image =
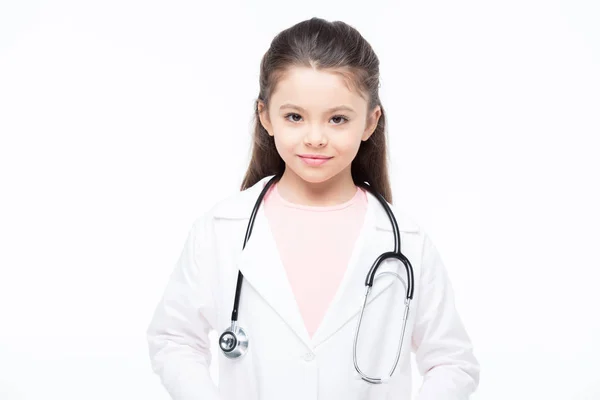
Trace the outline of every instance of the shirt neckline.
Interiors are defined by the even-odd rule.
[[[344,209],[350,206],[355,203],[358,199],[361,193],[360,187],[356,186],[356,192],[354,196],[350,199],[342,203],[326,206],[321,206],[307,205],[296,203],[291,202],[287,200],[281,196],[278,190],[278,186],[276,183],[273,188],[273,193],[276,197],[279,202],[284,205],[284,206],[301,210],[319,212],[340,210]]]

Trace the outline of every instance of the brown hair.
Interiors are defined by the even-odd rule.
[[[361,96],[366,95],[368,103],[368,112],[372,112],[378,104],[382,110],[375,132],[365,141],[361,142],[358,152],[351,165],[351,172],[353,180],[357,185],[366,181],[391,204],[392,196],[388,173],[385,129],[386,125],[384,109],[379,98],[379,60],[371,46],[355,28],[341,21],[329,21],[315,17],[292,26],[276,35],[260,63],[259,96],[255,102],[253,143],[250,162],[240,189],[245,190],[266,176],[282,174],[286,165],[277,152],[274,140],[262,125],[259,118],[259,101],[263,102],[267,111],[270,98],[278,82],[289,67],[311,67],[319,69],[328,69],[332,72],[340,74],[351,88],[356,89]]]

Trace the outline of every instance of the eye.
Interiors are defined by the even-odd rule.
[[[288,118],[291,116],[296,116],[300,117],[300,115],[295,113],[290,113],[286,115],[285,116],[284,118],[289,121],[290,120]],[[290,121],[291,122],[300,122],[298,121],[292,120],[294,121]]]
[[[348,122],[349,120],[350,119],[342,115],[337,115],[333,117],[332,118],[332,119],[339,118],[343,120],[344,122]],[[341,124],[337,124],[335,125],[339,125]]]
[[[344,122],[348,122],[349,118],[345,116],[341,115],[336,115],[331,118],[331,120],[337,119],[341,123],[334,123],[334,125],[340,125]],[[301,118],[300,114],[294,113],[288,113],[290,114],[286,114],[284,118],[289,121],[295,123],[299,122],[301,121],[295,120],[297,119],[289,120],[289,117],[297,117]]]

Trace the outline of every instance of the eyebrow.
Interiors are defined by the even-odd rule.
[[[345,105],[341,105],[339,106],[333,107],[325,111],[325,113],[331,113],[333,112],[342,110],[352,112],[356,112],[350,107]],[[293,104],[288,103],[284,104],[280,107],[280,110],[287,108],[297,109],[298,110],[303,112],[307,111],[300,107]]]

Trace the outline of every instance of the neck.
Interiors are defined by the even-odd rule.
[[[331,206],[343,203],[350,200],[356,193],[357,188],[353,181],[350,168],[327,180],[320,182],[309,182],[294,173],[288,168],[286,168],[281,178],[277,183],[277,187],[281,196],[288,201],[293,203],[311,206]]]

